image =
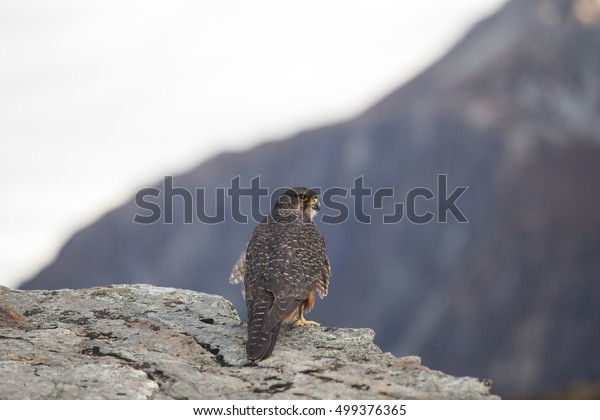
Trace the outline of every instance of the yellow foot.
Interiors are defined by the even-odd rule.
[[[294,326],[298,327],[303,326],[313,326],[317,327],[321,325],[320,324],[316,322],[303,319],[303,318],[299,319],[294,323]]]

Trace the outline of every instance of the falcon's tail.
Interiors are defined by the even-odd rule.
[[[249,307],[249,311],[252,315],[248,325],[248,340],[246,346],[246,351],[248,359],[252,361],[259,361],[265,359],[271,355],[276,342],[281,322],[265,329],[266,323],[266,317],[269,310],[269,302],[258,302],[255,306],[253,303],[251,308]]]

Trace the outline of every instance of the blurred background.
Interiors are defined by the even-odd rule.
[[[436,174],[448,174],[448,187],[469,186],[457,204],[470,222],[415,225],[406,220],[394,225],[382,224],[382,215],[391,213],[392,199],[381,209],[365,208],[374,218],[367,226],[351,218],[341,225],[321,224],[333,270],[330,294],[310,315],[325,325],[374,328],[380,347],[397,355],[418,354],[427,366],[453,374],[492,378],[495,392],[505,397],[600,397],[600,46],[600,0],[440,1],[419,5],[393,1],[346,1],[287,3],[272,1],[140,2],[4,1],[0,7],[0,167],[4,198],[0,211],[0,284],[11,287],[53,289],[120,283],[148,283],[217,293],[233,301],[243,318],[246,312],[239,288],[227,283],[229,271],[250,237],[254,223],[184,224],[181,201],[177,199],[174,224],[135,225],[134,192],[150,185],[161,189],[164,176],[173,175],[175,187],[208,189],[207,213],[217,205],[211,191],[229,187],[235,176],[247,187],[256,175],[268,189],[291,185],[352,188],[354,178],[362,175],[367,187],[393,187],[400,202],[412,187],[436,188]],[[435,210],[424,201],[420,211]]]

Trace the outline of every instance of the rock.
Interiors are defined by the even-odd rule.
[[[89,289],[48,291],[44,290],[20,291],[0,287],[0,395],[4,399],[388,399],[491,399],[490,382],[471,378],[457,378],[423,367],[419,357],[411,356],[397,358],[380,350],[373,342],[374,332],[368,329],[294,327],[284,326],[272,357],[257,364],[247,362],[244,350],[246,331],[232,304],[222,297],[193,291],[144,285],[114,285]]]

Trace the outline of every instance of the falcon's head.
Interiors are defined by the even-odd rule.
[[[281,194],[276,203],[273,210],[283,217],[287,217],[293,214],[296,215],[302,214],[304,217],[301,219],[307,219],[311,221],[316,214],[320,209],[320,205],[317,192],[312,189],[309,189],[305,187],[296,187],[285,190],[285,192]]]

